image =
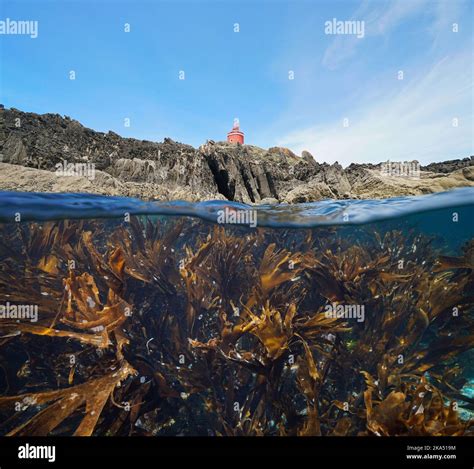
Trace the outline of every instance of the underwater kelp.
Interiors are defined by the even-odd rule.
[[[474,411],[474,401],[462,392],[470,370],[467,355],[474,345],[473,242],[465,246],[463,256],[444,256],[426,236],[393,230],[346,233],[333,227],[310,230],[275,230],[217,226],[192,219],[153,219],[132,217],[129,222],[86,220],[1,225],[0,234],[0,297],[2,304],[38,305],[38,320],[0,318],[0,433],[6,435],[413,435],[473,435],[474,423],[459,413]],[[365,316],[363,320],[327,314],[328,305],[363,305]]]

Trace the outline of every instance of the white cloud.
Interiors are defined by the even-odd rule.
[[[468,47],[466,51],[453,56],[445,57],[429,69],[422,71],[413,79],[399,82],[395,79],[380,84],[375,92],[368,89],[364,100],[359,101],[359,106],[348,113],[349,127],[343,128],[343,115],[339,121],[291,131],[279,139],[278,145],[289,147],[298,153],[308,149],[318,161],[336,162],[347,165],[353,162],[380,162],[388,159],[395,161],[416,159],[423,163],[467,156],[473,152],[472,135],[473,119],[472,115],[473,97],[472,74],[470,70],[472,61],[471,49]],[[455,118],[459,118],[459,127],[453,127],[451,121]]]
[[[398,26],[415,14],[422,13],[429,4],[429,0],[396,0],[389,3],[384,1],[364,0],[350,18],[336,18],[340,20],[357,20],[365,22],[365,37],[360,39],[353,35],[337,35],[327,48],[323,56],[322,65],[330,70],[334,70],[338,68],[345,62],[355,55],[359,47],[363,47],[366,41],[370,42],[373,38],[377,38],[390,33]],[[434,9],[436,15],[431,33],[436,35],[439,30],[445,27],[447,19],[453,16],[450,10],[457,10],[456,0],[449,2],[439,0]]]

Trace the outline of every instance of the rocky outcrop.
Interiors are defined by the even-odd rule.
[[[9,163],[0,163],[0,191],[48,192],[70,192],[91,193],[104,195],[136,197],[149,200],[185,200],[195,202],[207,199],[203,192],[189,192],[186,187],[172,187],[143,182],[124,182],[103,171],[96,170],[93,179],[83,176],[61,176],[52,171],[31,168]],[[219,200],[226,200],[221,194],[216,194],[211,198]]]
[[[73,119],[55,114],[42,115],[0,108],[0,190],[59,191],[77,191],[113,195],[122,195],[161,200],[179,199],[192,201],[215,199],[225,199],[248,203],[309,202],[327,198],[372,198],[422,194],[463,186],[474,185],[472,157],[424,166],[419,179],[408,179],[383,176],[378,165],[352,165],[344,169],[338,164],[319,163],[305,150],[300,157],[287,148],[273,147],[266,150],[255,146],[209,141],[197,149],[168,139],[160,143],[121,137],[113,132],[97,132],[83,126]],[[95,167],[95,178],[55,174],[56,165],[65,163],[70,164],[86,164]]]
[[[94,180],[81,176],[76,176],[60,177],[51,171],[31,168],[9,163],[0,163],[0,184],[1,190],[8,191],[41,192],[74,192],[93,193],[105,195],[121,195],[125,193],[125,188],[122,183],[105,172],[96,170]]]
[[[447,174],[473,165],[473,157],[471,156],[470,158],[466,158],[454,160],[449,160],[444,162],[436,163],[432,163],[426,166],[423,166],[420,168],[424,171]]]

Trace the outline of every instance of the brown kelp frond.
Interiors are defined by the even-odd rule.
[[[19,435],[42,434],[195,435],[457,435],[474,433],[468,417],[474,406],[469,394],[468,355],[474,347],[471,245],[466,246],[462,257],[443,258],[428,238],[395,230],[382,233],[358,229],[356,240],[334,228],[321,230],[252,230],[215,226],[191,219],[176,221],[132,217],[129,221],[65,221],[0,226],[0,299],[13,305],[38,305],[38,321],[31,321],[26,317],[7,317],[0,319],[0,433]],[[24,406],[33,402],[27,410],[14,412],[13,404]]]
[[[431,343],[429,347],[421,349],[405,363],[403,369],[410,372],[416,371],[423,373],[428,370],[443,363],[449,362],[449,360],[455,357],[459,354],[465,351],[472,350],[474,347],[474,335],[468,335],[470,336],[452,337],[447,337],[436,340]]]
[[[173,293],[175,286],[179,279],[177,266],[176,253],[174,246],[182,233],[182,223],[177,223],[164,232],[161,232],[158,225],[152,223],[148,218],[144,223],[136,218],[132,218],[129,226],[122,226],[114,232],[109,244],[109,249],[114,250],[123,264],[123,269],[126,274],[137,280],[152,284],[164,293]]]
[[[265,252],[259,268],[259,272],[261,292],[263,297],[267,298],[270,292],[283,283],[294,279],[302,269],[303,256],[299,253],[293,254],[285,250],[275,250],[275,245],[270,243]]]
[[[312,315],[300,316],[295,322],[294,326],[298,333],[307,339],[314,340],[319,336],[326,333],[347,332],[351,330],[345,323],[336,317],[329,316],[321,310]]]
[[[189,249],[187,250],[188,256],[184,264],[187,269],[193,271],[209,285],[215,285],[216,290],[225,295],[231,296],[233,291],[235,291],[235,285],[245,273],[245,269],[251,260],[250,252],[256,241],[256,237],[250,234],[243,237],[235,237],[227,234],[223,227],[215,227],[200,247],[197,252],[193,254]]]
[[[4,331],[8,334],[25,333],[55,337],[66,337],[104,349],[110,345],[109,334],[121,326],[132,313],[132,306],[117,295],[113,290],[109,289],[106,299],[105,304],[102,304],[94,278],[88,272],[78,276],[71,270],[68,278],[64,279],[64,294],[62,302],[56,301],[54,306],[57,310],[53,311],[53,306],[50,301],[40,300],[38,315],[39,325],[26,322],[20,322],[6,321],[0,322],[0,331]],[[62,323],[74,331],[57,328]]]
[[[121,298],[110,288],[107,295],[106,302],[103,306],[99,297],[99,293],[93,277],[87,273],[77,276],[71,270],[69,278],[65,279],[64,283],[67,296],[67,303],[64,314],[60,319],[61,322],[76,329],[89,330],[103,330],[110,332],[120,326],[132,313],[132,309],[131,305]]]
[[[271,309],[268,301],[263,308],[261,317],[250,313],[250,317],[249,332],[257,337],[265,347],[269,359],[277,359],[287,350],[289,340],[293,337],[292,322],[293,318],[296,312],[296,307],[291,305],[283,321],[280,312]]]
[[[105,348],[109,346],[110,342],[106,333],[106,332],[90,334],[64,330],[32,324],[24,323],[15,323],[7,322],[1,325],[2,334],[6,337],[18,335],[21,333],[27,333],[40,336],[59,337],[69,338],[77,340],[82,343],[92,345],[99,348]]]
[[[102,377],[91,380],[82,384],[64,389],[5,397],[0,397],[0,408],[13,408],[17,405],[22,413],[32,407],[39,410],[34,416],[9,432],[7,436],[44,436],[48,434],[80,408],[85,405],[84,413],[78,426],[74,431],[75,436],[88,436],[92,434],[105,405],[116,387],[129,376],[136,372],[128,363],[124,362],[118,370],[110,372]]]
[[[246,302],[246,310],[252,309],[254,305],[262,305],[272,296],[272,303],[276,305],[279,299],[280,304],[291,297],[290,293],[291,287],[282,298],[278,298],[280,293],[277,288],[288,282],[295,282],[300,280],[300,275],[306,267],[307,258],[309,256],[303,256],[300,252],[292,253],[284,249],[277,249],[276,244],[272,243],[264,251],[257,273],[257,280],[254,285],[251,293]]]
[[[187,299],[186,315],[188,327],[193,330],[196,312],[201,310],[204,314],[212,309],[230,310],[234,314],[240,307],[241,286],[249,281],[254,269],[251,263],[251,258],[248,254],[255,242],[255,236],[249,235],[239,238],[227,235],[223,227],[215,227],[194,253],[188,245],[185,250],[186,256],[180,263],[180,274],[184,282]]]
[[[450,436],[467,434],[472,422],[463,422],[460,418],[454,403],[446,404],[440,392],[423,378],[417,382],[407,384],[403,391],[392,391],[381,401],[373,401],[373,389],[367,389],[364,394],[367,422],[367,429],[371,434],[386,436],[400,435],[431,436]]]

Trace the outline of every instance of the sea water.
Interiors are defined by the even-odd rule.
[[[474,189],[466,188],[432,195],[375,200],[324,201],[297,205],[249,206],[232,202],[146,202],[135,199],[82,194],[0,193],[0,433],[14,435],[52,434],[145,435],[469,435],[474,383],[473,346]]]

